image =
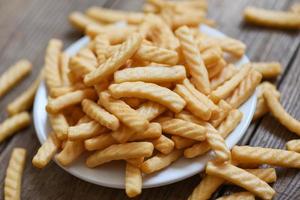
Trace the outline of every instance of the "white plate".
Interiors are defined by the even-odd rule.
[[[103,165],[97,168],[91,169],[85,166],[85,162],[86,154],[69,167],[61,167],[66,171],[75,176],[81,179],[98,185],[116,188],[124,188],[124,162],[114,162]],[[204,170],[205,165],[211,157],[211,152],[206,155],[192,159],[181,158],[177,161],[167,168],[159,172],[143,177],[143,188],[147,188],[156,187],[173,183],[190,177]],[[38,139],[42,143],[46,140],[47,134],[50,130],[50,126],[47,119],[47,115],[45,108],[47,101],[47,93],[45,83],[42,82],[36,94],[33,111],[34,119],[34,123]],[[240,107],[240,110],[243,114],[243,118],[241,122],[226,140],[226,143],[230,149],[241,139],[250,123],[255,110],[256,102],[256,96],[254,95]],[[70,55],[74,55],[79,49],[87,44],[89,40],[86,36],[73,44],[65,51]],[[224,34],[214,29],[204,26],[200,26],[201,31],[209,35],[220,37],[224,36]],[[245,56],[235,63],[237,66],[249,62],[248,58]]]

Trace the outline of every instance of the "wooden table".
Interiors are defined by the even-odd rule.
[[[95,5],[118,9],[133,10],[139,10],[143,2],[138,0],[91,0],[87,1],[77,0],[53,0],[49,1],[33,0],[12,0],[8,1],[0,0],[0,69],[1,73],[10,65],[19,59],[25,57],[31,60],[34,64],[33,74],[14,90],[0,100],[0,120],[3,121],[7,115],[5,111],[6,105],[26,88],[38,73],[43,64],[44,51],[48,40],[53,37],[62,39],[67,47],[82,36],[69,26],[67,18],[70,12],[76,10],[83,11],[91,5]],[[246,25],[242,22],[242,14],[244,6],[251,5],[268,8],[285,10],[298,0],[266,0],[262,1],[248,0],[209,0],[209,16],[218,22],[217,28],[230,36],[240,39],[248,45],[247,54],[252,61],[280,61],[285,72],[275,81],[282,95],[282,103],[289,113],[300,120],[300,56],[299,47],[300,41],[299,32],[292,32],[253,27]],[[13,147],[24,147],[29,151],[25,169],[22,188],[22,199],[72,199],[76,200],[83,199],[127,199],[123,190],[106,188],[88,183],[78,179],[67,173],[54,163],[49,164],[44,170],[38,170],[32,166],[31,160],[39,145],[33,126],[0,144],[0,180],[1,184],[0,198],[3,199],[3,185],[6,167]],[[279,124],[272,116],[268,115],[250,126],[246,135],[240,143],[256,146],[279,148],[284,148],[286,141],[297,137]],[[200,176],[196,175],[183,181],[159,188],[145,189],[139,199],[186,199],[200,180]],[[278,180],[273,186],[277,192],[275,199],[300,199],[300,173],[293,169],[287,169],[277,168]],[[229,191],[229,186],[220,188],[217,196]]]

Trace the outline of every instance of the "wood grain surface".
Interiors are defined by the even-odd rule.
[[[125,10],[140,10],[143,0],[56,0],[47,1],[35,0],[12,0],[8,1],[0,0],[0,73],[20,58],[28,58],[34,63],[33,71],[30,76],[11,92],[0,99],[0,122],[7,117],[5,110],[8,103],[24,90],[36,76],[43,65],[44,52],[48,40],[53,37],[62,39],[66,47],[81,37],[68,23],[67,17],[70,12],[76,10],[83,11],[91,5],[96,5]],[[300,120],[300,67],[300,53],[299,49],[300,41],[299,32],[284,31],[254,27],[244,24],[242,18],[243,9],[248,5],[254,5],[260,7],[285,10],[297,0],[266,0],[262,1],[248,0],[209,0],[209,17],[217,21],[217,28],[230,36],[240,39],[247,44],[247,54],[252,61],[278,61],[282,63],[285,72],[275,81],[282,95],[282,102],[287,111]],[[13,137],[0,144],[0,199],[3,199],[3,183],[7,164],[13,147],[24,147],[28,150],[28,154],[22,186],[22,199],[37,199],[41,200],[68,199],[78,200],[85,199],[93,200],[99,199],[103,200],[110,199],[127,199],[124,190],[106,188],[88,183],[74,177],[63,170],[54,163],[49,164],[44,170],[38,170],[32,166],[31,160],[39,145],[33,125]],[[239,143],[257,146],[279,148],[284,148],[285,142],[296,137],[296,135],[290,132],[279,124],[270,114],[250,126],[245,136]],[[186,199],[200,180],[200,176],[196,175],[183,181],[166,186],[150,189],[145,189],[141,196],[134,199],[158,199],[173,200]],[[278,168],[278,181],[273,185],[277,193],[275,199],[300,199],[300,173],[296,170]],[[215,197],[228,192],[232,188],[222,187]]]

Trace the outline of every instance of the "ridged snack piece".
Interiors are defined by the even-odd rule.
[[[107,52],[110,45],[108,38],[104,35],[99,35],[94,38],[95,43],[95,51],[97,58],[98,64],[100,64],[104,63],[107,58]]]
[[[172,141],[174,142],[176,150],[177,149],[184,149],[191,146],[197,142],[197,141],[186,138],[181,137],[179,136],[173,135],[171,138]]]
[[[162,134],[159,138],[152,140],[150,140],[154,146],[155,149],[164,154],[169,154],[172,150],[173,152],[174,146],[174,142],[170,139],[167,137],[163,135]]]
[[[87,151],[101,150],[106,148],[113,144],[115,144],[118,142],[112,137],[111,133],[103,133],[98,136],[87,139],[84,142],[85,149],[89,150]]]
[[[223,137],[216,131],[214,132],[211,131],[206,134],[207,140],[208,143],[214,152],[216,156],[215,157],[215,161],[222,162],[230,161],[231,159],[231,153],[225,142]]]
[[[109,92],[111,93],[113,97],[117,98],[126,97],[134,97],[146,99],[156,102],[165,106],[175,113],[180,112],[184,107],[186,103],[179,95],[167,88],[159,86],[159,85],[151,83],[139,82],[123,82],[125,83],[115,84],[111,84],[109,88]]]
[[[79,140],[80,141],[71,141],[67,140],[65,144],[62,150],[62,151],[57,154],[56,154],[55,158],[58,162],[60,164],[64,166],[67,166],[71,164],[77,159],[78,159],[80,155],[85,151],[83,141]]]
[[[157,103],[150,101],[148,101],[144,103],[137,109],[137,112],[142,113],[144,117],[148,119],[150,121],[152,120],[164,112],[166,109],[165,107]]]
[[[280,63],[278,62],[258,62],[254,63],[252,62],[248,64],[251,65],[252,68],[262,74],[263,78],[275,78],[282,73],[282,67]]]
[[[72,12],[69,16],[69,20],[72,25],[76,28],[82,31],[84,31],[87,26],[90,25],[94,24],[96,25],[100,25],[100,23],[99,23],[95,20],[79,12]]]
[[[232,108],[226,101],[222,100],[220,100],[218,104],[218,106],[220,110],[218,116],[214,119],[212,119],[209,121],[215,128],[219,126],[222,122],[223,121],[224,121],[227,116],[232,109]]]
[[[211,79],[210,81],[211,85],[211,89],[214,90],[218,87],[224,83],[228,80],[232,78],[238,71],[238,69],[233,66],[235,65],[229,64],[226,66],[225,66],[219,74]]]
[[[294,151],[300,153],[300,139],[293,139],[295,140],[291,140],[286,143],[286,146],[287,150],[292,151]]]
[[[54,132],[58,139],[63,140],[67,139],[68,137],[68,131],[69,125],[65,116],[61,113],[57,114],[53,114],[55,115],[50,114],[48,115],[50,122],[52,128]]]
[[[131,198],[136,196],[140,194],[142,191],[142,175],[141,171],[138,167],[134,166],[129,163],[126,164],[125,179],[125,189],[127,196]]]
[[[98,123],[99,122],[94,121],[90,121],[90,122],[83,123],[68,127],[68,139],[72,141],[82,140],[91,138],[103,133],[108,132],[108,129]]]
[[[245,54],[246,46],[244,43],[238,40],[232,38],[226,37],[220,37],[222,38],[218,38],[217,41],[223,51],[227,52],[238,57],[240,57],[244,55]]]

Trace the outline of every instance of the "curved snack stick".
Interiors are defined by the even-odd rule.
[[[233,64],[227,64],[229,65],[225,66],[219,74],[210,80],[211,85],[211,89],[214,90],[225,82],[233,77],[238,71],[239,70],[232,65]]]
[[[172,150],[173,152],[174,146],[174,142],[170,139],[167,137],[163,135],[162,135],[158,138],[150,141],[154,146],[154,148],[164,154],[169,154]]]
[[[27,60],[20,60],[3,73],[0,77],[0,97],[4,96],[7,92],[11,89],[27,75],[31,72],[32,68],[32,64]]]
[[[277,178],[276,172],[275,168],[259,168],[257,169],[244,169],[247,171],[256,176],[262,180],[268,183],[272,183],[276,182]]]
[[[21,192],[22,176],[24,169],[26,161],[26,150],[22,148],[14,148],[6,171],[6,174],[4,182],[4,198],[7,200],[11,200],[9,199],[16,200],[20,200],[21,198]]]
[[[150,121],[152,120],[164,112],[166,109],[165,107],[159,104],[154,102],[149,101],[144,103],[137,109],[138,114],[139,113],[142,113],[145,117],[146,118]]]
[[[146,131],[135,133],[131,138],[130,136],[129,141],[139,141],[151,139],[155,139],[159,138],[162,134],[161,124],[153,122],[151,123],[150,123],[149,127]]]
[[[84,76],[84,83],[89,86],[93,85],[108,77],[109,76],[119,69],[130,57],[134,54],[141,44],[142,40],[142,37],[138,34],[132,34],[125,42],[121,44],[120,48],[108,59],[95,70]]]
[[[238,40],[232,38],[226,37],[222,37],[220,38],[216,38],[218,44],[221,48],[222,50],[238,57],[240,57],[244,55],[245,54],[246,46],[244,43]]]
[[[49,100],[47,105],[46,108],[47,112],[53,114],[57,113],[67,107],[81,103],[82,100],[86,98],[89,99],[95,100],[97,99],[97,95],[94,89],[85,89],[83,90],[79,90],[72,92],[66,94],[58,97],[54,99]]]
[[[235,193],[228,195],[217,198],[216,200],[255,200],[255,196],[252,193],[248,192],[238,192],[236,193]]]
[[[194,157],[202,155],[206,153],[210,150],[211,150],[211,148],[209,144],[207,144],[209,143],[205,141],[200,143],[194,144],[194,145],[190,147],[185,149],[184,152],[184,156],[187,158],[194,158]]]
[[[237,108],[245,102],[254,92],[256,88],[260,82],[262,78],[262,75],[258,72],[254,70],[251,70],[249,74],[244,78],[233,92],[226,100],[233,108]]]
[[[149,121],[143,116],[139,114],[136,110],[133,109],[124,102],[124,101],[113,99],[108,92],[101,92],[99,101],[104,108],[117,117],[120,121],[133,130],[138,132],[147,129],[149,125]]]
[[[62,113],[58,113],[60,114],[51,115],[51,114],[48,115],[50,122],[52,128],[54,132],[58,139],[63,140],[67,139],[68,137],[68,131],[69,125],[65,117]]]
[[[188,110],[201,119],[205,120],[209,120],[211,116],[211,112],[210,107],[209,107],[202,101],[201,101],[194,95],[184,86],[179,84],[177,84],[175,89],[173,90],[182,97],[186,102],[186,106]]]
[[[209,67],[213,66],[219,62],[219,61],[222,57],[222,51],[218,48],[214,46],[213,47],[206,49],[202,52],[201,51],[201,55],[203,59],[205,66],[209,68]]]
[[[98,64],[100,64],[104,63],[107,58],[107,50],[110,46],[110,45],[109,41],[107,37],[103,35],[99,35],[94,38],[95,43],[95,52],[97,56]]]
[[[76,85],[66,86],[65,86],[53,88],[51,90],[49,93],[49,96],[52,98],[56,98],[60,96],[65,95],[67,93],[73,92],[80,89],[84,89],[86,87],[81,84]]]
[[[188,111],[184,110],[180,112],[176,114],[175,113],[175,118],[181,119],[187,121],[203,126],[207,127],[207,125],[208,123],[198,118]]]
[[[114,81],[117,83],[128,82],[132,82],[139,81],[156,83],[173,82],[178,82],[183,80],[186,76],[186,72],[184,66],[179,65],[173,67],[153,66],[137,67],[131,68],[127,68],[120,71],[115,72],[114,75]]]
[[[136,196],[140,194],[142,190],[142,177],[141,170],[137,167],[134,166],[129,163],[126,164],[125,179],[125,189],[127,196],[131,198]]]
[[[268,106],[271,112],[276,119],[284,126],[291,131],[297,134],[298,135],[300,135],[300,122],[287,113],[287,112],[280,103],[278,99],[274,94],[275,93],[269,90],[265,90],[263,94],[263,95]]]
[[[208,69],[209,79],[211,79],[217,76],[227,64],[225,60],[223,59],[224,58],[220,59],[218,63],[209,68]]]
[[[15,115],[9,118],[8,118],[0,124],[0,142],[4,141],[7,138],[11,136],[20,130],[21,130],[29,126],[31,121],[29,113],[25,112],[21,112],[21,113]]]
[[[155,46],[146,45],[142,44],[135,54],[134,57],[135,59],[148,61],[158,63],[170,65],[176,65],[178,61],[178,54],[176,51],[163,48]]]
[[[93,51],[94,50],[89,49],[91,48],[85,47],[81,49],[80,49],[77,54],[78,57],[83,59],[89,62],[90,62],[93,67],[97,67],[97,60],[96,56]]]
[[[169,120],[168,120],[161,122],[161,124],[163,132],[168,134],[175,135],[191,139],[199,141],[201,141],[205,140],[206,136],[206,128],[197,124],[179,119],[171,119]]]
[[[193,36],[191,32],[188,27],[184,26],[176,30],[175,34],[178,38],[180,42],[181,48],[187,64],[187,69],[195,81],[195,85],[197,89],[205,94],[209,94],[210,92],[210,84],[207,70],[206,69],[205,65],[202,59],[198,48],[193,38]]]
[[[184,107],[186,103],[185,102],[179,95],[167,88],[162,87],[152,83],[136,82],[123,82],[125,83],[115,84],[111,84],[109,88],[109,92],[111,93],[113,97],[117,98],[124,97],[134,97],[148,99],[152,101],[156,102],[165,106],[175,113],[180,112]]]
[[[48,88],[49,89],[61,86],[62,84],[59,68],[59,61],[61,52],[63,45],[62,41],[61,41],[57,39],[51,39],[48,44],[46,51],[45,59],[45,63],[44,67],[45,69],[45,74],[46,84]]]
[[[247,7],[244,11],[244,19],[246,22],[261,26],[283,29],[299,29],[300,27],[300,19],[298,14],[290,12],[285,12],[272,10],[268,10],[254,7]]]
[[[210,98],[216,103],[222,99],[224,99],[230,95],[230,94],[240,83],[249,73],[251,69],[251,67],[246,65],[241,68],[238,73],[237,73],[230,79],[216,89],[210,94]]]
[[[276,166],[288,167],[293,168],[300,168],[300,154],[295,152],[284,150],[279,149],[263,148],[259,147],[241,146],[235,146],[232,150],[232,159],[241,163],[262,164],[268,164]]]
[[[207,175],[200,181],[200,184],[195,187],[192,193],[189,197],[188,200],[206,200],[211,198],[212,194],[226,181],[223,179],[215,176]]]
[[[24,91],[21,95],[16,98],[15,100],[8,104],[7,108],[7,112],[8,112],[10,116],[14,115],[23,111],[29,110],[32,106],[34,100],[35,94],[40,83],[43,78],[43,72],[40,72],[40,73],[37,79],[30,85],[28,89]]]
[[[218,104],[218,106],[220,109],[218,116],[214,119],[211,119],[210,122],[215,128],[218,127],[227,116],[228,114],[232,109],[232,108],[226,101],[222,100],[220,100]]]
[[[84,112],[91,118],[95,120],[101,124],[109,129],[113,130],[117,130],[118,129],[120,124],[118,118],[111,114],[94,102],[90,100],[86,99],[85,98],[82,102],[82,107]]]
[[[286,143],[286,146],[287,150],[296,152],[300,153],[300,140],[298,139],[293,139],[295,140],[291,140]]]
[[[61,165],[66,166],[70,165],[72,163],[84,152],[84,148],[83,141],[79,140],[80,141],[71,141],[67,140],[65,144],[62,151],[55,156],[55,158]]]
[[[215,161],[220,162],[225,162],[231,160],[231,153],[224,140],[222,136],[216,131],[215,132],[209,131],[206,135],[208,144],[209,144],[213,151],[215,152],[216,156]]]
[[[185,138],[179,136],[173,135],[171,138],[175,145],[175,148],[178,149],[184,149],[191,146],[197,142],[197,141]]]
[[[219,164],[215,164],[211,162],[208,162],[206,168],[206,172],[207,174],[219,177],[231,182],[247,190],[264,199],[271,199],[275,195],[275,191],[265,182],[260,179],[254,175],[242,169],[228,163]]]
[[[37,152],[34,156],[32,160],[32,163],[35,167],[40,168],[44,168],[51,160],[52,159],[59,148],[61,144],[60,145],[60,141],[56,138],[56,136],[54,132],[51,132],[48,137],[46,141],[41,145]]]
[[[94,137],[93,137],[84,141],[85,150],[86,148],[88,151],[101,150],[106,148],[113,144],[115,144],[117,143],[115,139],[112,137],[111,133],[103,133],[98,136]]]
[[[95,25],[100,25],[100,23],[93,19],[79,12],[72,12],[69,16],[69,22],[76,28],[82,31],[84,31],[87,26],[90,25],[94,24]]]
[[[88,157],[86,161],[86,165],[89,167],[95,167],[110,161],[115,160],[126,160],[132,158],[144,157],[148,157],[152,155],[153,149],[154,148],[152,144],[153,143],[145,142],[130,142],[132,143],[110,145],[111,146],[103,150],[97,151]]]
[[[250,63],[250,66],[257,71],[262,74],[263,78],[275,78],[282,73],[282,67],[280,63],[276,62],[259,62],[257,63]]]
[[[103,126],[99,124],[99,123],[95,121],[91,121],[91,122],[84,123],[75,125],[76,126],[70,126],[68,129],[68,139],[72,141],[88,139],[89,138],[99,135],[99,134],[107,132],[107,129]]]
[[[67,86],[71,84],[69,79],[68,74],[70,70],[69,69],[69,63],[70,59],[69,55],[63,52],[63,53],[60,54],[60,71],[62,83],[63,86]]]
[[[159,154],[147,160],[141,165],[141,169],[144,173],[148,174],[161,170],[165,168],[178,159],[182,155],[182,151],[180,150],[173,150],[172,152],[166,155],[164,154],[159,153]]]

